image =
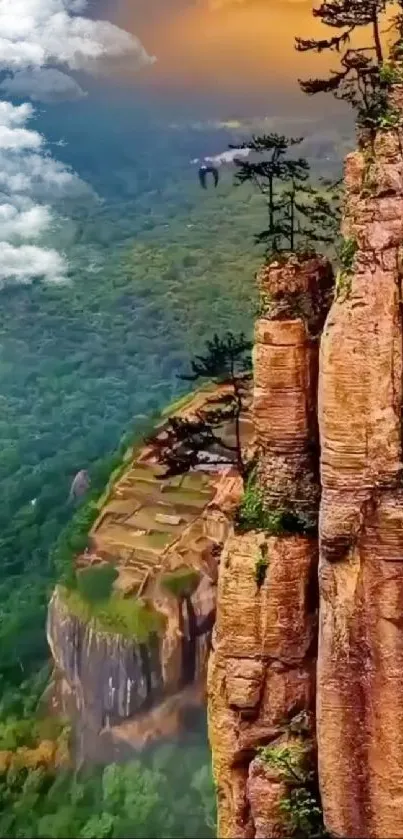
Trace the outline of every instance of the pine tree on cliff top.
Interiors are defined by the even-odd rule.
[[[327,78],[299,81],[302,90],[309,95],[324,92],[330,92],[337,98],[348,102],[356,110],[359,124],[373,127],[377,125],[387,109],[387,98],[388,84],[383,71],[385,57],[394,55],[396,44],[385,49],[383,36],[385,32],[386,12],[397,7],[394,0],[329,0],[313,10],[313,16],[326,26],[333,30],[333,34],[324,39],[311,39],[295,38],[296,51],[321,53],[327,51],[337,53],[340,57],[338,70],[332,70]],[[365,30],[368,36],[368,45],[363,47],[352,46],[352,38],[361,29]],[[399,32],[399,14],[393,20],[389,30],[394,29],[396,37]]]
[[[163,433],[149,441],[156,449],[158,461],[167,468],[163,478],[185,473],[205,462],[211,465],[236,462],[240,474],[244,475],[246,467],[243,457],[240,428],[240,421],[248,391],[247,373],[251,370],[251,354],[252,344],[243,334],[236,336],[229,332],[222,338],[216,335],[206,343],[206,354],[197,356],[191,363],[191,374],[178,376],[183,380],[192,381],[203,379],[228,385],[230,390],[209,398],[202,410],[197,411],[193,419],[173,416],[169,421]],[[235,442],[228,442],[223,431],[223,425],[233,424],[235,435]]]
[[[330,243],[334,238],[333,221],[335,217],[336,207],[331,192],[322,194],[309,183],[310,166],[306,158],[287,156],[288,151],[302,142],[302,138],[289,138],[274,133],[269,135],[255,136],[249,141],[229,148],[247,148],[255,155],[256,160],[234,159],[237,167],[236,183],[252,182],[266,198],[268,214],[268,227],[254,237],[256,242],[266,244],[266,256],[274,257],[283,252],[294,252],[297,248],[308,252],[318,241]]]

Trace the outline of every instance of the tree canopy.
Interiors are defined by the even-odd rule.
[[[319,182],[316,188],[310,181],[310,166],[305,158],[292,155],[292,150],[301,143],[303,138],[288,138],[283,135],[273,133],[259,137],[253,136],[251,140],[243,144],[241,148],[248,148],[256,156],[255,160],[236,160],[237,169],[236,182],[241,183],[250,182],[257,187],[267,202],[268,218],[268,226],[255,236],[255,242],[266,244],[266,256],[276,256],[282,251],[292,252],[297,249],[311,250],[317,242],[329,243],[333,241],[335,235],[334,222],[334,195],[325,182]]]
[[[388,79],[383,71],[386,58],[392,58],[396,55],[401,39],[402,22],[401,11],[402,5],[401,1],[397,4],[392,0],[326,0],[313,10],[313,16],[333,31],[328,38],[314,39],[295,38],[296,51],[321,53],[325,51],[336,53],[339,57],[339,67],[324,78],[313,78],[299,82],[302,90],[309,95],[331,92],[336,98],[346,101],[356,110],[359,124],[375,128],[387,109]],[[354,39],[361,29],[368,40],[365,46],[357,46]],[[395,12],[388,30],[384,30],[391,11]],[[392,33],[387,44],[385,37],[386,31]],[[400,12],[396,14],[396,5],[400,6]]]
[[[206,400],[206,405],[195,413],[195,418],[175,416],[170,419],[163,433],[156,438],[148,438],[158,450],[159,462],[168,467],[163,477],[182,474],[208,460],[211,465],[235,460],[241,475],[245,470],[240,429],[240,419],[245,403],[248,387],[246,373],[251,370],[251,356],[252,344],[242,332],[238,337],[229,331],[222,339],[216,333],[211,341],[207,341],[205,354],[197,356],[191,363],[191,373],[180,375],[182,379],[193,382],[199,379],[205,379],[230,386],[230,390],[221,391]],[[235,443],[229,442],[223,432],[223,426],[233,422],[235,433]]]

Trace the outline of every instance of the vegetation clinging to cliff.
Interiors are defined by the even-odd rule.
[[[260,546],[260,551],[255,564],[255,576],[256,584],[259,591],[265,581],[267,570],[269,565],[268,552],[268,547],[266,544]]]
[[[209,464],[220,463],[236,463],[239,472],[243,475],[246,469],[242,448],[240,420],[248,393],[248,374],[251,368],[251,356],[252,344],[243,333],[237,336],[229,332],[222,338],[215,334],[212,340],[206,342],[205,354],[196,356],[191,362],[192,373],[178,377],[187,381],[208,380],[227,387],[208,399],[203,407],[195,413],[193,418],[173,416],[168,422],[163,435],[152,435],[148,440],[157,450],[159,462],[167,468],[162,478],[184,473],[208,460]],[[228,442],[222,428],[230,423],[234,425],[235,441]]]
[[[200,579],[200,575],[195,569],[188,567],[181,567],[170,572],[166,572],[161,579],[161,585],[174,596],[178,598],[186,597],[191,595],[197,586]]]
[[[81,621],[85,623],[91,622],[95,629],[102,632],[118,634],[141,643],[148,641],[152,635],[160,634],[164,625],[164,616],[142,600],[134,597],[126,598],[117,592],[112,594],[108,599],[92,602],[86,600],[78,590],[63,588],[62,586],[60,593],[70,613],[74,615]]]
[[[265,504],[263,494],[256,481],[256,473],[252,471],[247,481],[242,499],[235,516],[235,525],[238,531],[245,532],[252,530],[263,531],[271,535],[283,535],[299,533],[311,533],[312,525],[304,515],[292,509],[280,508],[268,508]]]
[[[284,815],[285,825],[289,836],[298,839],[325,839],[327,835],[323,823],[323,817],[315,780],[315,773],[310,767],[310,745],[301,738],[300,742],[294,741],[288,745],[284,744],[262,747],[257,751],[262,761],[273,769],[281,780],[285,781],[288,786],[288,794],[281,800],[280,809]]]
[[[314,39],[295,38],[296,49],[301,52],[313,51],[319,54],[327,50],[340,55],[340,67],[326,78],[300,81],[301,90],[310,95],[329,91],[338,99],[348,102],[356,111],[358,125],[369,129],[373,133],[376,129],[394,127],[400,120],[399,114],[390,108],[389,93],[391,85],[401,82],[401,76],[393,63],[402,59],[402,42],[403,16],[401,11],[393,17],[392,24],[385,30],[389,11],[396,12],[396,0],[337,0],[337,2],[322,2],[319,7],[313,9],[313,16],[332,29],[332,33],[328,38]],[[364,28],[368,41],[365,47],[351,47],[351,35]],[[385,46],[384,31],[392,32],[392,42]]]

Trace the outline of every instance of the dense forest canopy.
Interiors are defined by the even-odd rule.
[[[24,742],[26,731],[20,721],[30,720],[47,678],[47,648],[44,630],[48,595],[57,575],[52,548],[75,509],[68,496],[72,479],[80,469],[88,469],[94,490],[103,489],[110,472],[112,455],[123,435],[135,436],[155,413],[190,385],[177,378],[188,369],[189,360],[215,332],[250,333],[256,304],[253,277],[264,250],[254,245],[254,235],[264,226],[266,209],[262,196],[248,184],[235,187],[231,168],[223,172],[218,190],[201,192],[190,159],[225,150],[230,143],[243,142],[251,125],[234,130],[214,125],[161,124],[121,108],[115,120],[98,101],[89,120],[88,105],[74,104],[74,120],[67,106],[41,114],[37,127],[53,142],[66,139],[57,154],[94,189],[101,201],[84,192],[81,199],[59,205],[60,220],[48,241],[66,252],[72,270],[69,285],[6,285],[0,292],[0,371],[1,427],[0,475],[2,504],[0,510],[0,668],[2,745]],[[180,779],[163,772],[164,750],[140,772],[138,763],[81,777],[16,771],[12,781],[0,785],[3,836],[211,836],[214,806],[207,752],[201,748],[187,754]],[[326,127],[314,124],[301,150],[321,175],[334,175],[350,138],[330,135]],[[133,833],[133,789],[144,805],[136,805],[137,833]],[[174,784],[183,785],[185,777],[189,795],[176,800]],[[169,752],[170,771],[177,761]],[[194,820],[185,826],[189,812]]]

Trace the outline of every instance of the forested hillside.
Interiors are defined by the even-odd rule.
[[[59,205],[60,223],[48,241],[64,249],[72,267],[69,285],[8,286],[1,290],[0,325],[0,427],[1,431],[0,472],[1,499],[0,516],[1,579],[0,664],[3,748],[9,748],[10,714],[29,715],[47,675],[37,676],[48,660],[44,628],[48,594],[54,581],[52,546],[74,511],[67,498],[75,472],[88,468],[93,486],[101,488],[110,473],[110,457],[124,434],[128,439],[183,388],[177,377],[192,356],[214,332],[250,332],[255,305],[254,273],[263,254],[253,243],[253,235],[265,225],[265,206],[261,195],[248,186],[234,187],[232,170],[223,171],[218,190],[201,191],[190,158],[223,151],[229,144],[246,138],[239,128],[163,126],[132,117],[132,144],[127,145],[131,127],[95,109],[90,137],[84,104],[70,125],[67,110],[42,116],[38,127],[55,142],[66,135],[68,144],[58,149],[58,156],[76,169],[102,200],[84,196],[81,202]],[[84,789],[67,775],[59,778],[54,789],[49,779],[27,780],[19,774],[12,789],[1,787],[0,796],[12,822],[1,824],[5,835],[34,836],[161,836],[159,824],[145,816],[138,833],[129,832],[130,800],[125,821],[113,792],[116,780],[111,772],[94,776]],[[211,779],[205,777],[199,751],[188,773],[197,772],[185,811],[200,814],[190,833],[204,837],[199,824],[210,825],[212,816],[203,812]],[[170,805],[170,819],[180,818],[172,809],[173,791],[153,767],[141,780],[162,824],[170,825],[164,809]],[[306,146],[322,175],[336,172],[346,141],[340,137],[340,146],[318,136]],[[58,803],[68,793],[70,810],[43,803],[42,782]],[[177,823],[167,827],[164,836],[184,836]],[[32,808],[33,819],[22,828],[21,814]],[[92,820],[99,807],[105,812],[102,824]],[[120,795],[129,781],[121,778]],[[135,765],[128,771],[131,786]]]

